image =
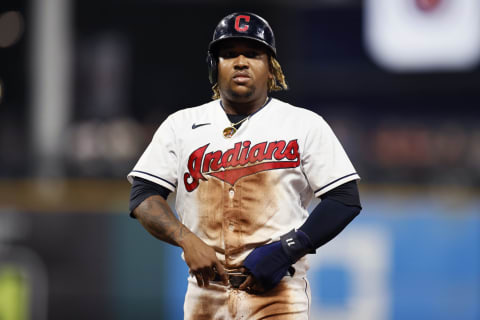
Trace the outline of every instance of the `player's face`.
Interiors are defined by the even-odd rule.
[[[242,39],[233,39],[224,41],[218,51],[218,87],[222,97],[229,99],[233,101],[244,102],[260,98],[266,96],[268,89],[268,79],[272,77],[269,66],[269,57],[264,47],[256,42]]]

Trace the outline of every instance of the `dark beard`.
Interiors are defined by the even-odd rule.
[[[230,97],[238,99],[245,98],[249,98],[255,93],[256,89],[256,87],[254,86],[250,88],[250,90],[245,93],[241,94],[231,89],[228,89],[227,91]]]

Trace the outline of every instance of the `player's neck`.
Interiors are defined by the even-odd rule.
[[[268,95],[266,94],[258,98],[251,101],[236,101],[230,100],[224,97],[221,98],[222,102],[222,106],[227,114],[236,115],[249,115],[255,112],[264,106],[268,99]]]

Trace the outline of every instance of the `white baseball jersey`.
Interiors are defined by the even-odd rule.
[[[231,124],[218,99],[200,106],[181,110],[169,116],[160,126],[146,150],[128,176],[130,183],[135,176],[152,181],[176,193],[176,210],[182,223],[209,245],[215,249],[219,259],[229,266],[238,267],[253,248],[266,243],[279,240],[280,236],[294,228],[299,228],[308,217],[307,208],[311,200],[340,185],[359,178],[344,150],[327,123],[316,113],[270,98],[266,105],[248,118],[231,138],[225,138],[222,131]]]

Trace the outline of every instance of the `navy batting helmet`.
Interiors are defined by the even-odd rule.
[[[264,45],[269,51],[271,55],[276,56],[275,38],[274,37],[273,31],[267,21],[261,17],[255,14],[246,12],[241,12],[237,13],[233,13],[223,18],[216,27],[213,36],[213,38],[208,47],[207,62],[209,70],[209,78],[211,83],[214,84],[217,82],[217,52],[218,44],[224,40],[234,38],[242,38],[256,41]]]

